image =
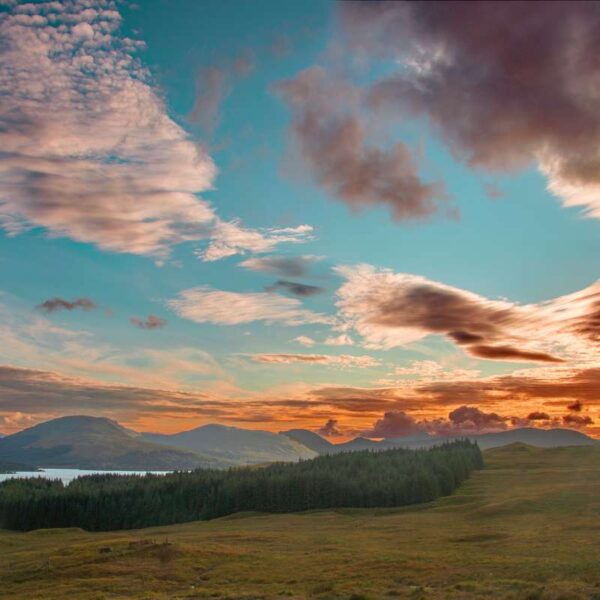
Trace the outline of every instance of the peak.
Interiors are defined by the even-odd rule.
[[[98,417],[83,415],[68,415],[70,416],[59,417],[36,425],[22,431],[27,431],[48,432],[52,431],[59,432],[65,432],[88,431],[92,430],[99,431],[105,431],[130,433],[117,422],[105,417]]]

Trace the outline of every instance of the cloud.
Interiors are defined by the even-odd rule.
[[[345,333],[341,333],[340,335],[327,337],[324,342],[324,344],[334,346],[354,345],[354,340],[349,335]]]
[[[2,96],[0,146],[0,224],[11,236],[32,227],[44,227],[51,236],[65,236],[112,251],[165,256],[172,244],[205,237],[214,216],[211,206],[195,195],[212,188],[216,170],[212,161],[168,115],[162,100],[149,83],[150,75],[134,56],[141,43],[119,35],[120,17],[108,2],[101,2],[95,10],[86,10],[87,2],[73,1],[16,6],[2,16],[0,26],[5,43],[0,66],[0,92]]]
[[[196,94],[193,106],[189,116],[190,121],[197,123],[210,134],[219,126],[221,108],[224,101],[231,92],[234,82],[240,78],[248,75],[254,68],[254,60],[251,54],[245,51],[232,60],[221,60],[218,65],[211,65],[200,70],[196,80]]]
[[[336,272],[347,280],[337,291],[339,317],[362,336],[368,346],[387,348],[406,345],[433,334],[442,335],[474,357],[489,359],[549,363],[560,363],[567,359],[587,357],[591,359],[596,351],[595,337],[597,333],[596,306],[600,298],[600,282],[596,283],[581,291],[538,304],[521,305],[504,300],[492,300],[466,290],[450,286],[415,275],[393,272],[387,269],[377,269],[368,265],[360,265],[353,267],[337,267]],[[555,355],[558,350],[563,356]]]
[[[397,68],[371,85],[368,93],[371,110],[386,112],[389,120],[426,116],[456,156],[473,167],[494,171],[522,169],[535,162],[548,179],[550,191],[563,199],[565,206],[581,206],[589,216],[600,217],[600,116],[594,108],[600,100],[599,86],[600,66],[589,58],[600,53],[600,14],[594,2],[550,2],[537,5],[533,11],[527,2],[497,2],[344,2],[339,7],[340,23],[347,49],[365,58],[396,62]]]
[[[485,431],[495,431],[505,429],[506,425],[507,417],[501,416],[493,412],[487,413],[474,406],[462,406],[449,413],[448,418],[449,422],[457,429],[464,431],[470,431],[472,430],[480,432]]]
[[[576,412],[581,412],[583,408],[583,404],[581,401],[577,400],[576,401],[568,405],[567,408],[568,410]]]
[[[564,360],[550,355],[543,352],[528,351],[504,345],[500,346],[476,345],[471,345],[468,349],[469,353],[473,356],[486,359],[515,361],[536,362],[559,363],[565,362]]]
[[[285,325],[299,325],[309,323],[331,323],[331,318],[304,308],[299,300],[265,292],[255,293],[239,293],[213,289],[208,286],[203,286],[185,290],[179,293],[178,297],[169,301],[167,305],[181,317],[200,323],[210,323],[230,325],[260,321],[271,323],[279,322]]]
[[[316,262],[321,259],[321,257],[309,255],[289,257],[283,256],[252,257],[241,262],[240,265],[250,270],[257,271],[273,272],[285,277],[306,277],[309,273],[310,267]]]
[[[383,204],[391,210],[393,218],[397,220],[420,219],[432,216],[438,210],[440,201],[446,199],[446,193],[440,183],[422,183],[417,167],[407,146],[399,142],[389,149],[368,144],[368,132],[357,107],[359,100],[356,88],[334,77],[318,66],[301,72],[293,79],[282,82],[276,87],[292,111],[292,135],[302,157],[316,181],[338,199],[349,205],[354,210]]]
[[[546,369],[529,369],[511,374],[472,380],[462,380],[430,382],[419,385],[415,388],[415,393],[423,402],[425,399],[438,405],[459,403],[462,399],[468,399],[479,404],[500,403],[504,404],[518,402],[523,404],[544,401],[549,405],[557,404],[563,407],[565,402],[578,400],[587,404],[597,404],[600,388],[600,367],[553,367]]]
[[[270,364],[291,364],[295,363],[304,364],[315,364],[319,365],[362,368],[372,367],[378,365],[379,361],[369,356],[337,355],[307,354],[253,354],[249,356],[256,362]]]
[[[272,285],[267,287],[265,291],[272,292],[279,290],[283,290],[300,297],[310,297],[321,293],[325,291],[325,289],[321,287],[285,280],[278,280]]]
[[[588,425],[592,425],[594,422],[590,416],[586,415],[584,416],[572,414],[562,416],[562,420],[565,425],[577,427],[583,427]]]
[[[166,326],[167,322],[166,320],[161,318],[154,315],[149,315],[146,319],[142,319],[135,317],[130,318],[130,322],[135,326],[139,328],[149,330],[162,328]]]
[[[527,419],[532,421],[543,420],[549,420],[550,418],[549,414],[545,412],[537,411],[535,411],[528,414]]]
[[[11,236],[39,226],[51,237],[64,237],[94,245],[106,251],[152,256],[163,261],[176,244],[210,239],[208,250],[199,254],[209,261],[238,253],[271,251],[278,243],[307,241],[306,228],[251,230],[236,222],[221,222],[211,204],[197,195],[213,189],[217,170],[208,152],[191,140],[186,132],[169,116],[162,93],[152,86],[152,77],[136,55],[143,44],[119,33],[121,18],[109,0],[100,0],[92,10],[86,0],[16,4],[1,14],[0,25],[3,47],[0,64],[0,227]],[[242,71],[242,59],[233,62],[230,69]]]
[[[412,361],[409,366],[403,367],[396,367],[393,372],[393,376],[410,377],[420,381],[431,381],[450,380],[471,379],[477,377],[480,372],[474,369],[447,369],[441,364],[432,360],[422,360],[418,361]]]
[[[179,414],[177,413],[211,416],[231,415],[224,402],[211,399],[205,394],[194,392],[186,392],[112,384],[63,375],[56,372],[5,366],[0,366],[0,414],[11,415],[18,411],[24,414],[33,415],[38,420],[59,414],[77,414],[88,411],[96,415],[106,415],[133,420],[148,415]]]
[[[192,110],[188,118],[194,122],[198,122],[205,130],[212,131],[218,124],[220,117],[220,110],[223,99],[229,92],[226,72],[218,67],[212,66],[201,70],[198,76],[196,84],[197,88],[196,96]]]
[[[316,344],[315,340],[307,336],[299,336],[295,338],[292,340],[304,346],[309,347],[310,347]]]
[[[96,302],[88,298],[79,298],[69,301],[59,297],[55,297],[47,300],[38,305],[37,308],[47,313],[52,313],[61,310],[71,311],[78,308],[87,311],[97,308]]]
[[[342,434],[338,427],[338,419],[328,419],[324,425],[318,429],[317,429],[316,433],[323,436],[330,437],[340,437]]]
[[[376,438],[394,438],[412,434],[422,430],[414,418],[403,411],[390,411],[385,413],[382,418],[377,420],[371,428],[363,432],[364,436]]]
[[[243,227],[239,221],[225,222],[221,221],[216,224],[211,233],[211,241],[206,250],[196,252],[197,256],[204,262],[211,262],[227,257],[248,252],[255,253],[265,253],[274,250],[280,243],[304,243],[314,239],[312,234],[313,228],[308,225],[301,225],[296,227],[278,228],[251,229]]]
[[[447,418],[425,419],[419,420],[402,410],[392,410],[385,412],[382,418],[376,420],[372,427],[362,432],[366,437],[392,439],[398,437],[406,436],[421,432],[425,432],[436,435],[470,435],[504,430],[508,428],[507,424],[518,418],[503,416],[493,412],[487,413],[474,406],[462,405],[449,413]]]

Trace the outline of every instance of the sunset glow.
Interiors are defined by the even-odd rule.
[[[0,433],[7,434],[62,415],[103,415],[137,431],[173,433],[211,422],[276,432],[305,427],[337,443],[354,437],[391,438],[423,431],[433,434],[493,432],[518,427],[571,428],[600,438],[600,110],[600,66],[600,14],[595,3],[577,3],[564,19],[555,17],[561,3],[547,3],[535,14],[520,3],[504,2],[485,12],[465,4],[428,11],[425,3],[238,2],[234,11],[220,1],[138,2],[67,0],[60,2],[0,2],[0,28],[4,46],[0,77]]]

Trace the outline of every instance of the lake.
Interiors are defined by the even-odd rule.
[[[41,477],[49,479],[58,479],[62,480],[64,484],[67,484],[77,477],[95,474],[135,475],[144,475],[147,473],[151,473],[159,475],[164,475],[171,471],[125,471],[103,470],[87,470],[60,468],[47,468],[40,471],[29,472],[25,471],[6,474],[0,474],[0,482],[14,478]]]

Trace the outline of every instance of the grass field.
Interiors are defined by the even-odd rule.
[[[0,532],[0,598],[63,598],[84,599],[123,598],[314,599],[365,600],[383,598],[440,599],[499,598],[559,600],[600,598],[600,447],[579,447],[544,450],[523,446],[512,446],[485,452],[486,468],[476,474],[453,495],[430,504],[394,510],[343,510],[286,515],[238,515],[214,521],[126,532],[90,534],[79,530],[44,530],[28,533]]]

